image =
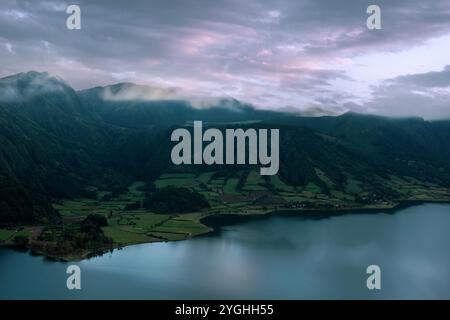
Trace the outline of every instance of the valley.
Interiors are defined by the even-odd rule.
[[[223,99],[206,108],[193,108],[188,101],[169,100],[159,101],[107,99],[106,91],[124,96],[137,85],[128,83],[76,91],[62,80],[46,73],[26,72],[0,79],[0,92],[14,92],[15,99],[0,101],[0,245],[24,249],[56,259],[76,260],[132,244],[183,240],[214,231],[203,220],[211,216],[250,216],[281,212],[332,214],[354,210],[386,210],[408,202],[450,202],[450,120],[426,121],[420,118],[389,118],[363,114],[347,113],[337,116],[310,117],[284,112],[261,110],[233,99]],[[205,128],[213,126],[223,134],[228,129],[259,130],[279,129],[279,173],[265,177],[256,164],[219,165],[215,164],[177,165],[171,161],[171,151],[175,144],[170,135],[177,127],[193,136],[194,121],[201,121]],[[53,90],[40,90],[43,84]]]

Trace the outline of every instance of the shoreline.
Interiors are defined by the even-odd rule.
[[[380,213],[393,214],[397,211],[403,209],[424,204],[450,204],[450,200],[403,200],[392,206],[386,207],[333,209],[298,209],[274,210],[261,213],[245,214],[232,213],[222,214],[212,214],[201,217],[198,221],[209,229],[209,231],[183,239],[175,240],[163,240],[147,242],[130,243],[117,245],[113,245],[107,248],[100,248],[94,251],[86,251],[77,255],[59,256],[52,255],[41,250],[35,247],[29,247],[25,248],[12,245],[0,245],[2,247],[29,254],[35,256],[39,256],[49,261],[56,262],[78,262],[84,260],[88,260],[117,250],[121,250],[126,247],[136,245],[167,242],[184,241],[199,237],[206,237],[220,234],[224,226],[234,225],[251,221],[270,218],[276,216],[285,216],[296,217],[304,219],[318,220],[358,213],[359,214],[376,214]]]
[[[228,214],[215,214],[206,216],[200,219],[199,222],[212,229],[210,232],[197,236],[205,236],[220,233],[220,228],[229,225],[234,225],[251,221],[268,218],[276,216],[287,216],[296,217],[304,219],[318,220],[358,213],[359,214],[376,214],[380,213],[393,214],[397,211],[403,209],[424,204],[450,204],[450,200],[403,200],[394,205],[383,208],[352,208],[328,210],[326,209],[288,210],[276,210],[265,213],[253,214],[236,214],[232,213]]]

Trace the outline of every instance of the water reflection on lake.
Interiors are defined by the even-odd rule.
[[[310,299],[361,298],[378,299],[431,298],[450,299],[450,204],[425,204],[400,210],[394,214],[351,214],[318,220],[304,219],[293,216],[273,216],[255,221],[224,227],[219,234],[178,242],[147,244],[131,246],[102,256],[78,262],[82,272],[82,291],[69,291],[66,287],[66,263],[50,262],[43,258],[7,249],[0,249],[0,299],[28,298],[32,299],[65,298],[180,299]],[[378,291],[369,291],[366,286],[366,267],[372,264],[380,265],[382,273],[382,289]]]

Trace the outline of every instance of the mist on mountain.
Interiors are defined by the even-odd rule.
[[[233,99],[220,99],[206,108],[194,107],[188,100],[168,98],[178,90],[153,90],[149,97],[146,88],[129,83],[78,91],[74,90],[62,80],[45,73],[27,72],[0,79],[0,224],[58,220],[58,214],[50,204],[56,199],[83,197],[88,184],[118,193],[132,182],[139,180],[151,182],[163,173],[174,169],[170,159],[171,142],[170,133],[175,128],[183,126],[189,128],[193,120],[201,120],[206,126],[238,128],[280,128],[280,178],[289,185],[302,186],[312,182],[327,190],[320,175],[326,175],[336,190],[342,189],[349,177],[356,179],[365,185],[366,189],[393,195],[395,191],[386,189],[383,182],[393,176],[408,177],[450,187],[450,121],[426,121],[420,118],[397,119],[351,113],[335,116],[306,116],[285,111],[261,110]],[[241,166],[218,166],[213,169],[225,176],[246,168]],[[208,168],[201,166],[194,168],[188,166],[175,168],[200,173]]]

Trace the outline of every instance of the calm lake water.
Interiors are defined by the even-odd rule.
[[[354,298],[385,299],[426,298],[450,299],[450,205],[440,204],[426,204],[399,210],[394,214],[351,214],[318,220],[304,219],[293,216],[274,216],[241,224],[223,227],[219,234],[178,242],[135,245],[78,263],[82,271],[82,290],[70,292],[66,287],[66,263],[50,262],[43,258],[7,249],[0,249],[0,299],[46,299],[50,298],[79,299],[131,298],[136,299],[232,299],[288,299],[317,298],[321,299]],[[372,264],[380,265],[382,274],[381,291],[369,291],[366,286],[366,267]]]

